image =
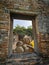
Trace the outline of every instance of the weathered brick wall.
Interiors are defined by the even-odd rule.
[[[48,41],[46,42],[44,41],[44,42],[41,42],[41,37],[42,37],[42,35],[44,35],[45,34],[44,40],[48,38],[49,41],[49,36],[47,36],[47,33],[49,33],[49,0],[3,0],[3,1],[0,1],[0,10],[2,12],[2,8],[4,10],[4,12],[6,11],[7,12],[7,8],[10,11],[11,9],[16,11],[16,10],[19,10],[19,11],[32,11],[32,12],[39,12],[38,16],[37,16],[37,21],[38,21],[38,33],[37,32],[38,40],[40,41],[38,42],[39,43],[39,48],[40,48],[40,50],[42,53],[45,53],[45,52],[44,52],[41,50],[40,44],[42,46],[43,45],[43,47],[46,47],[46,48],[42,48],[45,51],[46,50],[46,53],[49,53],[49,51],[47,51],[49,49],[49,47],[46,47],[46,45],[49,46],[48,42],[49,43]],[[3,20],[3,18],[6,19],[7,19],[2,16],[3,18],[0,19],[0,20]],[[3,15],[7,13],[2,14]],[[5,16],[8,16],[8,15],[5,15]],[[46,38],[46,36],[48,37]],[[3,5],[2,5],[3,4]],[[1,14],[1,13],[0,13]],[[9,21],[9,20],[8,20]],[[9,28],[9,27],[8,27]],[[42,44],[43,43],[43,44]],[[44,45],[43,45],[44,44]],[[46,44],[46,45],[45,44]],[[45,46],[44,46],[45,45]],[[47,49],[46,49],[47,48]]]
[[[0,56],[2,57],[7,55],[8,53],[8,49],[9,37],[9,30],[10,26],[8,25],[10,25],[9,18],[9,13],[6,13],[4,10],[0,9]]]
[[[48,51],[49,47],[49,7],[48,9],[49,5],[49,1],[45,0],[41,1],[43,0],[38,1],[39,6],[38,9],[38,10],[40,13],[37,18],[38,22],[38,34],[39,46],[39,50],[40,52],[49,56],[49,49]]]

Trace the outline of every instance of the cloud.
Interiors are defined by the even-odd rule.
[[[23,26],[27,28],[27,27],[32,25],[32,21],[30,20],[22,20],[14,19],[13,22],[13,28],[14,28],[18,25]]]

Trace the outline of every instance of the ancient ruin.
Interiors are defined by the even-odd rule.
[[[13,31],[12,33],[13,29],[12,26],[13,28],[13,21],[14,17],[16,19],[28,20],[32,20],[32,24],[34,29],[34,33],[35,47],[35,51],[38,53],[44,54],[42,55],[45,56],[49,57],[49,0],[0,0],[0,56],[5,57],[10,56],[12,54],[12,50],[13,36]]]

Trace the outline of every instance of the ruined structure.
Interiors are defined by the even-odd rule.
[[[11,23],[13,19],[15,16],[16,14],[17,16],[17,18],[20,19],[30,19],[35,22],[33,23],[34,31],[35,34],[34,35],[35,40],[35,48],[36,46],[35,50],[37,51],[37,49],[40,53],[45,54],[48,56],[49,56],[49,0],[0,0],[0,47],[1,45],[0,49],[0,53],[1,55],[5,53],[6,55],[4,56],[8,55],[8,57],[11,53],[12,55],[12,35],[13,37],[12,28],[12,24],[14,23]],[[22,15],[23,18],[21,18]],[[37,41],[37,45],[36,43]],[[39,47],[39,51],[38,49]],[[26,18],[27,17],[29,18]],[[36,37],[35,35],[36,34]],[[1,53],[2,52],[4,53]]]

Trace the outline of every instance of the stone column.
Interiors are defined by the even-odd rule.
[[[8,56],[11,56],[12,52],[12,48],[13,40],[13,22],[11,18],[10,19],[10,25],[9,36],[9,43],[8,47],[9,45],[8,52]]]
[[[35,45],[34,43],[35,47],[34,48],[35,52],[39,53],[38,52],[38,43],[37,36],[36,25],[36,20],[34,18],[32,21],[33,30],[34,38]]]

